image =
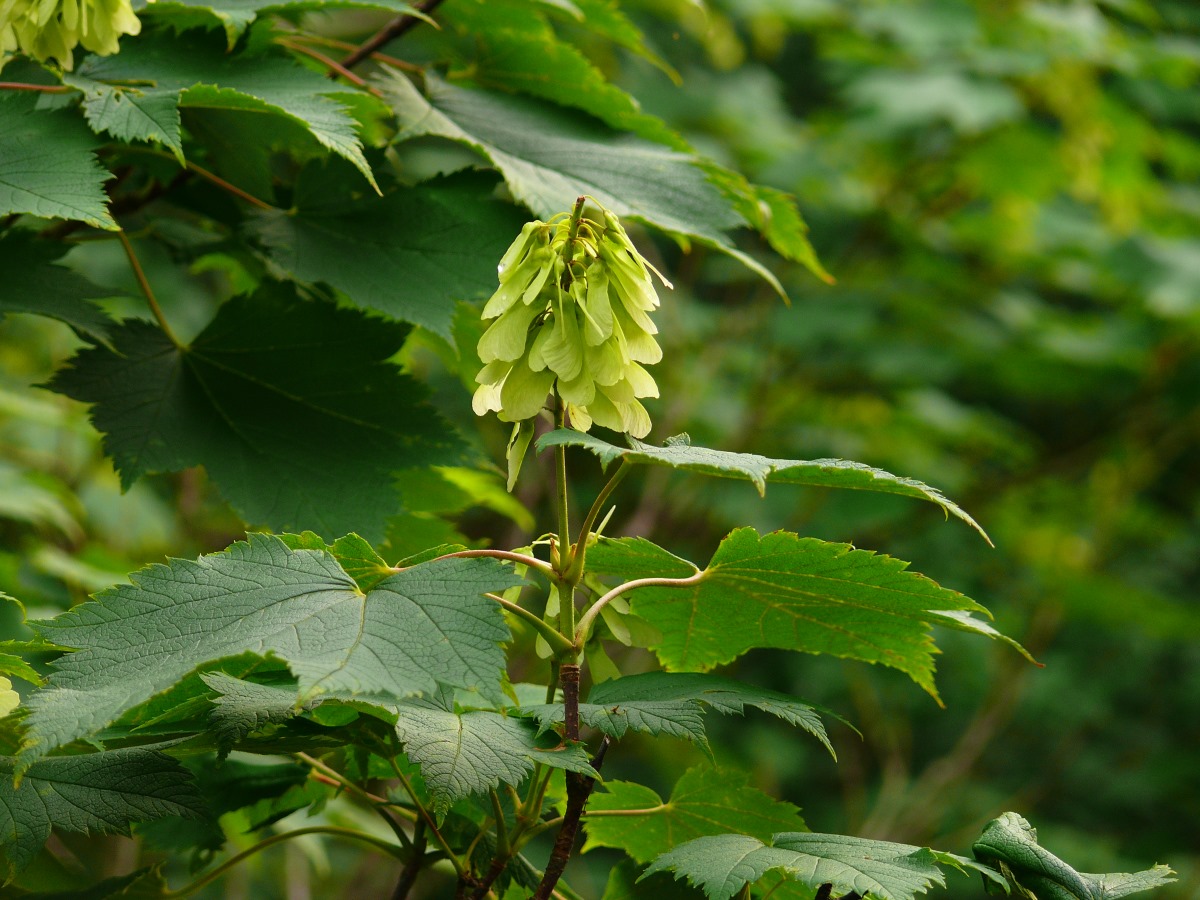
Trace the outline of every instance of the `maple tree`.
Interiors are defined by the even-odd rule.
[[[934,487],[853,461],[778,459],[693,446],[685,434],[646,445],[656,352],[653,287],[642,254],[621,223],[730,257],[783,294],[779,279],[733,235],[755,229],[777,253],[826,281],[793,199],[705,158],[603,75],[571,39],[577,31],[666,68],[624,13],[607,1],[465,0],[417,5],[380,0],[247,4],[172,1],[142,7],[134,29],[121,7],[121,46],[12,47],[0,99],[0,257],[12,277],[0,289],[0,311],[48,316],[68,324],[85,344],[46,386],[85,404],[122,483],[200,466],[252,532],[223,551],[152,565],[0,647],[0,826],[5,878],[17,884],[53,830],[138,832],[178,851],[213,851],[301,809],[318,811],[340,794],[372,812],[387,833],[322,823],[264,837],[170,890],[167,860],[94,886],[95,895],[179,896],[201,890],[252,855],[291,838],[320,833],[362,843],[396,861],[396,897],[448,871],[460,896],[571,896],[562,878],[582,824],[586,846],[621,849],[632,862],[613,871],[605,897],[649,896],[668,870],[709,896],[913,898],[960,870],[1002,894],[1102,900],[1169,882],[1165,865],[1127,876],[1082,874],[1041,847],[1031,826],[1012,812],[992,822],[969,857],[912,845],[808,831],[796,806],[767,796],[734,771],[687,769],[666,801],[648,786],[603,778],[603,763],[629,732],[682,738],[708,748],[704,714],[761,709],[834,751],[817,706],[709,671],[759,648],[823,654],[897,669],[934,697],[935,627],[1018,645],[987,624],[985,607],[882,554],[792,533],[734,529],[702,567],[640,537],[604,537],[605,508],[617,484],[642,465],[772,485],[872,491],[930,502],[987,539],[977,522]],[[555,522],[530,546],[503,550],[397,538],[394,517],[410,501],[404,479],[464,479],[502,505],[503,480],[439,407],[429,386],[393,362],[415,340],[428,340],[477,399],[476,411],[513,423],[507,487],[515,482],[528,447],[554,457]],[[84,239],[116,242],[135,277],[147,315],[111,316],[108,293],[59,261]],[[178,264],[220,271],[229,291],[201,322],[165,302],[142,260],[165,249]],[[365,45],[343,44],[308,16],[332,6],[392,15]],[[570,447],[596,455],[607,479],[579,524],[571,521]],[[544,683],[510,683],[507,673],[524,634],[551,664]],[[626,675],[610,671],[605,642],[649,649],[660,670]],[[412,60],[376,51],[416,35]],[[628,435],[626,448],[587,431],[592,422]],[[542,834],[555,837],[543,859],[529,856]],[[36,686],[17,699],[10,678]],[[535,442],[533,419],[553,423]],[[593,684],[581,697],[581,661]]]

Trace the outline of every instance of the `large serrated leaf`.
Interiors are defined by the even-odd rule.
[[[147,140],[163,143],[182,160],[183,150],[179,107],[250,111],[286,117],[304,126],[324,147],[350,161],[373,186],[375,182],[356,132],[356,121],[334,96],[347,91],[282,55],[247,52],[228,54],[223,42],[209,35],[193,33],[181,38],[158,33],[154,40],[130,41],[118,55],[87,57],[74,73],[64,77],[66,82],[84,92],[83,111],[93,129],[124,141]]]
[[[129,824],[171,816],[197,817],[203,805],[186,770],[168,756],[152,750],[135,748],[40,760],[25,770],[19,787],[14,787],[15,759],[0,757],[0,871],[6,883],[28,864],[55,828],[73,832],[128,833]]]
[[[1001,869],[1017,896],[1035,896],[1041,900],[1110,900],[1162,886],[1175,881],[1173,871],[1162,864],[1141,872],[1096,874],[1079,872],[1038,844],[1037,832],[1026,819],[1014,812],[1006,812],[990,822],[972,848],[975,858],[991,867]]]
[[[292,277],[306,282],[324,282],[344,292],[355,305],[420,325],[450,339],[456,301],[487,296],[495,289],[496,263],[525,219],[515,208],[494,199],[495,175],[473,172],[394,191],[385,196],[350,200],[350,187],[342,178],[323,178],[307,169],[298,180],[296,205],[292,212],[264,213],[254,222],[253,231],[268,249],[269,259]]]
[[[44,110],[36,108],[37,96],[22,92],[0,92],[0,204],[0,215],[29,214],[45,218],[83,221],[98,228],[113,230],[119,228],[107,210],[108,198],[102,185],[113,176],[97,162],[93,149],[97,142],[73,112],[64,109]]]
[[[750,481],[762,496],[768,482],[774,483],[860,490],[900,495],[929,501],[969,525],[991,543],[986,534],[973,518],[934,488],[914,479],[899,476],[856,462],[838,459],[796,460],[775,459],[753,454],[722,451],[692,446],[686,433],[669,439],[659,448],[630,438],[631,448],[621,448],[591,434],[559,428],[542,436],[537,443],[538,452],[557,446],[577,446],[594,453],[605,467],[617,460],[638,464],[656,465],[709,475]]]
[[[724,231],[745,224],[707,180],[693,157],[660,146],[620,136],[598,121],[528,98],[456,87],[427,74],[428,100],[404,76],[389,74],[377,83],[401,119],[401,139],[433,134],[476,148],[501,172],[515,197],[544,219],[571,208],[577,197],[588,194],[620,217],[635,217],[667,231],[691,235],[717,244],[726,242]]]
[[[836,896],[853,891],[876,900],[910,900],[934,886],[945,887],[945,879],[938,866],[939,856],[926,848],[841,835],[792,832],[775,834],[769,843],[747,834],[726,834],[697,838],[658,857],[644,873],[643,878],[659,871],[672,871],[704,890],[709,900],[728,900],[747,884],[754,884],[772,870],[780,870],[792,879],[814,888],[830,883]]]
[[[140,10],[142,16],[164,22],[181,31],[196,26],[223,28],[227,37],[229,49],[233,49],[237,40],[249,25],[261,15],[276,12],[292,16],[310,11],[327,11],[337,9],[372,9],[421,15],[412,5],[396,0],[159,0],[148,4]]]
[[[0,285],[0,317],[7,313],[29,313],[52,317],[69,325],[79,333],[101,342],[107,339],[107,333],[114,323],[102,310],[91,301],[111,296],[113,292],[95,285],[86,278],[55,262],[69,249],[65,245],[40,240],[27,232],[9,231],[0,236],[0,270],[6,274]]]
[[[446,559],[415,566],[390,576],[365,596],[331,556],[321,551],[292,550],[274,536],[256,534],[220,553],[148,567],[131,576],[131,584],[118,586],[54,619],[33,625],[38,632],[77,650],[59,659],[46,687],[30,695],[25,760],[32,760],[71,740],[94,733],[127,711],[165,690],[203,663],[244,653],[271,654],[286,662],[298,679],[302,700],[336,691],[395,699],[436,689],[438,683],[475,689],[490,699],[503,699],[500,681],[506,656],[499,644],[510,637],[499,606],[482,595],[521,583],[510,569],[490,559]]]
[[[587,702],[578,705],[581,722],[617,739],[629,731],[677,737],[706,744],[702,713],[706,705],[724,714],[742,714],[748,705],[781,718],[813,735],[833,754],[825,729],[816,709],[790,696],[710,674],[652,672],[608,680],[593,687]],[[521,708],[546,727],[563,722],[563,708],[560,703]]]
[[[596,847],[613,847],[623,850],[636,861],[645,863],[676,846],[698,837],[735,831],[767,839],[781,830],[802,831],[806,828],[798,807],[772,798],[750,785],[748,776],[740,771],[702,766],[689,769],[676,783],[669,800],[664,803],[655,791],[636,783],[616,781],[606,783],[604,791],[594,793],[588,803],[585,852]]]
[[[703,670],[731,661],[750,649],[769,647],[824,654],[890,666],[904,672],[936,698],[933,679],[935,647],[928,631],[933,623],[962,629],[970,613],[987,611],[972,600],[907,569],[907,563],[885,556],[784,531],[761,535],[752,528],[736,529],[722,542],[701,578],[688,585],[638,588],[630,594],[633,612],[660,630],[664,638],[652,648],[666,668],[674,670]]]
[[[354,530],[372,539],[383,535],[386,518],[397,511],[400,503],[389,487],[391,473],[404,467],[448,462],[460,444],[446,423],[422,400],[426,390],[385,361],[401,346],[408,329],[325,303],[298,301],[290,288],[267,283],[253,296],[230,299],[189,347],[176,347],[162,331],[140,320],[128,320],[111,334],[112,346],[84,349],[52,381],[51,388],[93,405],[91,416],[126,487],[146,472],[176,471],[201,463],[245,521],[281,530],[312,529],[328,539]]]
[[[538,734],[532,723],[491,710],[450,711],[433,703],[415,701],[395,706],[397,734],[408,757],[418,764],[438,814],[444,814],[455,800],[482,793],[501,784],[519,785],[538,763],[598,778],[581,744],[559,745],[551,736]]]

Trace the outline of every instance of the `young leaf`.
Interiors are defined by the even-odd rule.
[[[833,754],[824,726],[814,708],[785,694],[758,688],[729,679],[707,674],[651,672],[613,679],[596,685],[579,709],[581,722],[615,738],[620,738],[629,730],[657,735],[664,734],[706,744],[702,715],[704,705],[724,714],[742,714],[746,705],[759,708],[811,733]],[[537,718],[544,727],[564,721],[562,704],[535,706],[521,709]]]
[[[0,285],[0,317],[7,313],[29,313],[52,317],[69,325],[80,334],[98,342],[104,342],[114,322],[91,301],[111,296],[113,292],[97,286],[81,275],[55,263],[68,249],[66,245],[42,241],[27,232],[9,230],[0,236],[0,270],[6,274]]]
[[[265,213],[252,224],[253,231],[266,246],[271,260],[297,280],[326,283],[345,293],[354,304],[399,319],[416,323],[450,339],[456,300],[484,297],[494,291],[497,261],[524,221],[515,208],[491,197],[496,178],[488,173],[470,172],[394,191],[381,198],[350,199],[350,186],[342,179],[323,178],[310,167],[299,177],[295,208],[289,212]]]
[[[5,883],[26,867],[50,835],[52,827],[75,832],[128,833],[128,825],[170,816],[198,817],[203,806],[187,772],[174,759],[154,750],[132,748],[74,756],[49,758],[36,762],[25,771],[20,787],[14,787],[15,759],[0,756],[0,875]]]
[[[1089,874],[1079,872],[1038,844],[1037,832],[1026,819],[1014,812],[1007,812],[990,822],[972,848],[975,858],[991,867],[1000,869],[1018,895],[1031,894],[1046,900],[1108,900],[1155,888],[1175,881],[1174,872],[1166,866],[1158,865],[1138,873]]]
[[[440,816],[457,800],[484,792],[502,783],[516,785],[525,779],[537,763],[598,778],[581,744],[556,745],[556,740],[548,734],[540,737],[531,723],[490,710],[470,710],[457,714],[431,702],[413,701],[395,706],[397,734],[408,757],[420,766],[422,775],[433,797],[435,809]]]
[[[84,92],[83,111],[93,129],[126,141],[144,140],[160,142],[184,159],[179,107],[244,110],[286,117],[304,126],[323,146],[352,163],[374,187],[375,182],[357,135],[355,120],[332,95],[347,92],[319,74],[294,63],[285,56],[247,52],[228,54],[223,41],[193,32],[184,37],[156,34],[154,40],[131,41],[115,56],[89,56],[65,81]]]
[[[112,333],[112,346],[85,349],[54,377],[51,387],[75,399],[95,404],[91,414],[126,488],[146,471],[175,471],[202,463],[244,520],[283,530],[310,528],[327,538],[354,530],[371,538],[382,535],[387,517],[396,510],[397,500],[387,489],[392,471],[408,466],[450,462],[459,442],[438,414],[422,401],[424,389],[386,361],[402,344],[408,328],[325,303],[298,301],[288,287],[267,283],[253,296],[230,299],[191,345],[177,348],[162,331],[140,320],[128,320]]]
[[[935,854],[926,848],[841,835],[796,832],[775,834],[769,843],[748,835],[730,834],[696,838],[659,856],[646,870],[643,877],[668,869],[704,890],[709,900],[728,900],[746,885],[755,883],[771,870],[782,870],[788,877],[812,888],[831,883],[836,897],[852,891],[877,900],[911,900],[931,887],[946,885]]]
[[[666,230],[724,243],[724,230],[745,224],[706,180],[694,158],[659,146],[622,137],[597,121],[533,99],[455,87],[427,74],[427,100],[406,77],[389,73],[378,84],[397,113],[402,127],[401,140],[423,135],[436,135],[471,146],[484,155],[503,175],[515,197],[544,219],[571,208],[577,197],[588,194],[621,218],[634,217]]]
[[[98,143],[73,113],[64,109],[36,110],[37,97],[29,92],[0,92],[0,210],[0,215],[27,214],[54,219],[78,220],[102,229],[116,230],[118,226],[107,211],[108,197],[102,185],[112,177],[97,161],[92,149]]]
[[[935,489],[917,480],[898,476],[860,463],[838,459],[790,460],[773,459],[757,455],[714,450],[692,446],[686,433],[669,438],[663,446],[657,447],[631,439],[631,448],[627,449],[610,444],[590,434],[567,429],[559,429],[543,435],[536,444],[539,452],[553,446],[579,446],[595,454],[606,469],[615,460],[673,468],[709,475],[750,481],[763,496],[767,482],[860,490],[900,495],[930,501],[969,525],[991,543],[986,534],[970,515]]]
[[[508,568],[490,559],[447,559],[419,565],[392,575],[365,596],[329,554],[310,550],[292,551],[274,536],[253,534],[221,553],[149,567],[131,576],[131,584],[118,586],[52,620],[33,625],[38,632],[77,650],[58,661],[46,687],[30,696],[25,758],[30,761],[69,741],[93,733],[176,682],[202,663],[244,653],[273,654],[285,662],[298,678],[302,701],[326,693],[344,692],[397,698],[434,690],[438,683],[476,689],[488,699],[504,699],[500,683],[505,657],[499,644],[510,637],[499,606],[481,594],[501,590],[520,582]]]
[[[701,836],[725,834],[734,831],[767,839],[779,831],[806,831],[798,807],[774,799],[750,785],[748,776],[740,771],[699,766],[688,770],[677,782],[668,801],[664,803],[655,791],[636,783],[616,781],[606,783],[604,792],[595,792],[589,801],[584,852],[597,847],[612,847],[623,850],[637,862],[646,863],[676,846]],[[604,815],[618,810],[620,815]]]
[[[933,678],[935,647],[928,632],[931,623],[962,627],[958,613],[987,612],[983,607],[963,595],[943,588],[921,574],[906,571],[907,563],[885,556],[784,531],[761,536],[752,528],[740,528],[724,539],[698,582],[680,587],[650,587],[637,589],[630,595],[633,612],[663,632],[663,640],[652,647],[665,667],[675,670],[704,670],[730,661],[751,648],[770,647],[826,654],[899,668],[937,699]]]

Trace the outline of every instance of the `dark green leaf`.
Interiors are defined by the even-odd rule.
[[[202,463],[244,520],[284,530],[310,528],[327,538],[355,530],[369,537],[382,536],[386,519],[399,505],[389,488],[391,473],[402,467],[452,461],[459,442],[435,411],[422,402],[423,388],[385,362],[402,344],[406,328],[324,303],[298,301],[286,287],[267,284],[254,296],[228,301],[190,346],[176,347],[162,331],[142,321],[128,321],[112,334],[113,349],[99,347],[83,350],[52,382],[53,389],[94,405],[91,416],[126,486],[148,471],[175,471]]]
[[[111,296],[113,292],[93,284],[86,278],[55,263],[68,248],[63,245],[39,240],[26,232],[9,231],[0,236],[0,270],[6,274],[0,284],[0,317],[7,313],[30,313],[52,317],[68,324],[79,333],[102,343],[114,322],[91,301]]]
[[[791,804],[773,799],[750,785],[748,776],[740,771],[702,766],[690,769],[678,780],[668,801],[664,803],[656,792],[637,783],[615,781],[606,783],[603,792],[596,791],[588,802],[585,852],[596,847],[612,847],[623,850],[637,862],[646,863],[674,847],[698,837],[737,831],[767,840],[778,831],[804,831],[805,825],[798,808]],[[603,815],[613,811],[621,811],[620,815]]]
[[[416,13],[413,5],[395,0],[157,0],[141,8],[140,14],[163,22],[181,30],[195,26],[223,28],[227,36],[229,49],[233,49],[235,42],[250,24],[261,15],[278,12],[289,16],[306,12],[339,9],[385,10],[395,13]]]
[[[78,220],[102,229],[116,230],[118,226],[107,211],[108,197],[102,185],[112,177],[97,161],[93,149],[97,142],[72,112],[64,109],[45,110],[35,109],[36,94],[0,91],[0,189],[0,215],[30,214],[44,218]]]
[[[130,577],[132,584],[118,586],[54,619],[34,625],[37,631],[78,650],[59,659],[47,687],[29,696],[27,755],[33,759],[71,740],[91,734],[175,683],[202,663],[245,653],[273,654],[286,663],[299,680],[301,701],[338,692],[396,698],[433,690],[440,683],[475,689],[490,699],[503,700],[500,683],[505,657],[499,644],[510,637],[499,606],[481,595],[520,583],[510,569],[490,559],[437,560],[393,574],[365,596],[331,556],[321,551],[291,550],[274,536],[251,534],[248,541],[194,562],[179,560],[146,568]]]
[[[724,243],[724,230],[745,224],[708,182],[692,157],[662,147],[620,136],[601,123],[532,99],[456,87],[427,75],[428,100],[404,77],[391,74],[378,83],[401,119],[401,140],[420,135],[436,135],[469,145],[484,155],[504,176],[515,197],[543,218],[570,210],[577,197],[588,194],[620,217],[633,217],[666,230]]]
[[[750,481],[762,496],[768,482],[851,489],[893,494],[927,500],[970,525],[987,540],[987,536],[973,518],[937,490],[914,479],[901,477],[860,463],[837,459],[799,460],[774,459],[752,454],[730,452],[692,446],[686,433],[669,438],[664,446],[656,447],[630,438],[631,448],[627,449],[610,444],[593,435],[568,429],[559,429],[544,435],[537,443],[538,452],[554,446],[576,446],[584,448],[597,455],[605,468],[615,460],[670,467],[709,475]]]
[[[173,816],[199,816],[202,804],[187,772],[171,758],[157,751],[142,749],[125,749],[77,756],[41,759],[25,771],[19,788],[14,786],[15,759],[0,757],[0,854],[0,870],[6,882],[27,865],[49,836],[52,827],[72,832],[128,833],[129,824]]]
[[[295,211],[263,214],[254,224],[255,235],[266,245],[271,260],[291,276],[301,281],[326,283],[345,293],[355,305],[418,324],[450,339],[456,300],[484,297],[496,289],[496,264],[524,221],[516,209],[493,198],[494,176],[470,172],[392,192],[384,197],[350,198],[349,186],[341,178],[322,178],[310,169],[300,177]]]

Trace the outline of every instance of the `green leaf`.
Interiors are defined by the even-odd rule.
[[[97,162],[93,149],[97,142],[72,112],[64,109],[42,110],[36,108],[37,96],[27,92],[1,92],[0,98],[0,182],[0,216],[12,214],[30,214],[44,218],[78,220],[102,229],[113,230],[119,228],[107,210],[108,198],[102,185],[113,176]]]
[[[754,884],[772,870],[781,870],[792,879],[814,888],[830,883],[836,896],[852,891],[881,900],[909,900],[933,887],[946,885],[935,854],[926,848],[841,835],[791,832],[776,834],[769,843],[749,835],[735,834],[701,837],[676,847],[654,860],[642,877],[669,870],[704,890],[709,900],[728,900],[747,884]]]
[[[171,816],[195,817],[203,806],[187,772],[176,761],[157,751],[134,748],[75,756],[50,758],[37,761],[24,772],[20,787],[14,787],[15,759],[0,757],[0,862],[0,873],[6,883],[27,866],[48,838],[52,827],[72,832],[128,833],[129,824]]]
[[[354,304],[399,319],[416,323],[450,339],[456,300],[483,298],[495,290],[497,262],[524,220],[515,208],[494,199],[495,178],[485,173],[470,172],[391,192],[386,197],[352,199],[345,179],[325,176],[309,167],[298,180],[295,209],[287,213],[265,213],[251,227],[275,264],[299,281],[326,283],[346,294]]]
[[[300,66],[282,54],[245,52],[228,55],[223,41],[192,32],[185,36],[155,35],[153,40],[130,41],[118,55],[88,57],[65,81],[84,92],[83,109],[91,128],[125,141],[145,140],[160,142],[184,159],[179,107],[251,111],[286,117],[304,126],[326,148],[351,162],[374,187],[375,183],[356,132],[357,123],[342,104],[330,96],[347,92],[316,72]]]
[[[367,541],[355,534],[346,535],[335,540],[332,545],[328,544],[318,535],[310,531],[299,535],[283,534],[277,536],[292,549],[310,549],[328,551],[355,581],[360,590],[369,591],[382,580],[395,573],[396,569],[388,565]]]
[[[406,77],[390,73],[377,83],[401,119],[401,141],[421,135],[438,135],[475,148],[501,172],[515,197],[544,219],[570,209],[578,196],[588,195],[619,216],[636,218],[668,231],[695,236],[716,243],[725,243],[724,230],[745,224],[707,180],[693,157],[655,145],[620,136],[599,122],[533,99],[454,87],[428,74],[426,78],[427,100]]]
[[[46,687],[30,696],[26,756],[30,760],[74,739],[92,734],[124,713],[170,687],[202,663],[246,653],[275,654],[299,679],[301,700],[339,692],[397,698],[434,690],[439,683],[475,689],[490,699],[503,700],[500,679],[506,658],[499,644],[510,637],[499,606],[481,595],[520,583],[508,568],[490,559],[446,559],[412,567],[389,577],[364,596],[332,556],[320,551],[290,549],[274,536],[256,534],[220,553],[148,567],[131,576],[131,584],[118,586],[54,619],[33,625],[37,632],[78,650],[59,659]]]
[[[1089,874],[1079,872],[1038,844],[1037,832],[1026,819],[1014,812],[1007,812],[990,822],[972,848],[975,857],[984,864],[1001,870],[1018,896],[1034,895],[1041,900],[1110,900],[1175,882],[1174,872],[1162,864],[1138,873]]]
[[[459,0],[442,14],[448,29],[460,37],[452,53],[451,79],[464,75],[479,86],[532,95],[590,113],[615,129],[629,131],[677,150],[687,150],[686,142],[656,117],[642,112],[636,100],[607,79],[577,48],[559,38],[544,17],[531,10],[528,0]]]
[[[223,28],[227,37],[229,50],[233,49],[237,40],[249,25],[262,14],[279,13],[292,16],[306,12],[346,9],[386,10],[395,14],[402,13],[421,15],[412,5],[396,0],[157,0],[139,9],[140,16],[154,19],[182,30],[195,26]]]
[[[91,416],[126,487],[147,471],[176,471],[201,463],[247,522],[264,523],[279,530],[311,529],[328,538],[354,530],[371,538],[382,536],[386,520],[399,504],[387,487],[392,472],[403,467],[451,462],[459,442],[436,412],[422,401],[425,390],[386,361],[402,344],[407,328],[326,303],[298,301],[288,287],[267,283],[253,296],[230,299],[190,346],[176,347],[160,329],[139,320],[127,320],[112,334],[112,346],[84,349],[53,380],[51,388],[93,405]]]
[[[615,577],[627,581],[648,576],[674,578],[685,578],[696,574],[699,570],[694,564],[673,554],[650,541],[641,537],[611,538],[600,536],[587,551],[586,560],[587,571],[592,574]]]
[[[611,847],[623,850],[636,861],[644,863],[677,846],[698,837],[735,831],[767,839],[778,831],[802,831],[806,828],[798,807],[772,798],[750,785],[748,775],[740,771],[699,766],[688,770],[677,782],[668,801],[664,803],[655,791],[638,784],[618,781],[606,782],[604,791],[592,794],[587,810],[585,852],[596,847]],[[604,815],[619,810],[621,815]]]
[[[469,710],[458,714],[432,703],[416,701],[395,706],[396,730],[407,756],[420,766],[422,775],[433,798],[435,811],[442,816],[456,800],[484,792],[501,784],[519,785],[537,763],[598,778],[581,744],[556,746],[556,740],[547,734],[539,737],[535,727],[525,720],[489,710]]]
[[[751,649],[770,647],[826,654],[890,666],[904,672],[937,699],[933,678],[935,646],[928,632],[931,623],[961,627],[960,613],[987,611],[965,595],[943,588],[921,574],[906,571],[908,563],[885,556],[783,531],[760,536],[752,527],[733,530],[722,542],[699,581],[681,587],[643,587],[630,593],[633,612],[663,632],[662,642],[652,647],[665,667],[674,670],[704,670],[732,660]]]
[[[28,893],[18,890],[10,895],[16,900],[77,900],[105,900],[112,897],[126,898],[126,900],[150,900],[150,898],[159,898],[168,893],[168,888],[160,872],[160,865],[143,867],[128,874],[104,879],[80,890],[37,892]]]
[[[758,688],[725,678],[706,674],[651,672],[608,680],[594,686],[586,703],[581,703],[579,709],[581,722],[615,738],[621,738],[629,730],[656,735],[668,735],[707,745],[702,716],[704,706],[708,706],[724,714],[743,714],[745,706],[751,706],[781,718],[815,736],[836,758],[816,709],[783,693]],[[522,708],[546,727],[563,722],[563,708],[561,703]]]
[[[0,317],[8,313],[29,313],[52,317],[69,325],[80,334],[102,343],[114,323],[93,301],[111,296],[113,292],[95,285],[83,276],[55,263],[68,249],[66,245],[38,239],[28,232],[10,230],[0,236],[0,270],[6,274],[0,285]]]
[[[592,434],[559,428],[542,436],[537,443],[538,452],[557,446],[577,446],[594,453],[606,469],[615,460],[662,466],[714,476],[749,480],[763,496],[767,482],[870,491],[912,497],[932,502],[969,525],[991,543],[986,534],[973,518],[934,488],[914,479],[902,477],[860,463],[837,459],[797,460],[774,459],[753,454],[731,452],[691,446],[689,435],[681,434],[668,439],[662,447],[656,447],[630,438],[631,447],[627,449],[608,443]]]
[[[206,685],[217,692],[210,717],[219,745],[223,748],[231,748],[250,734],[270,725],[282,723],[295,716],[305,707],[320,702],[318,697],[303,703],[296,684],[262,684],[246,681],[217,672],[200,675]]]

